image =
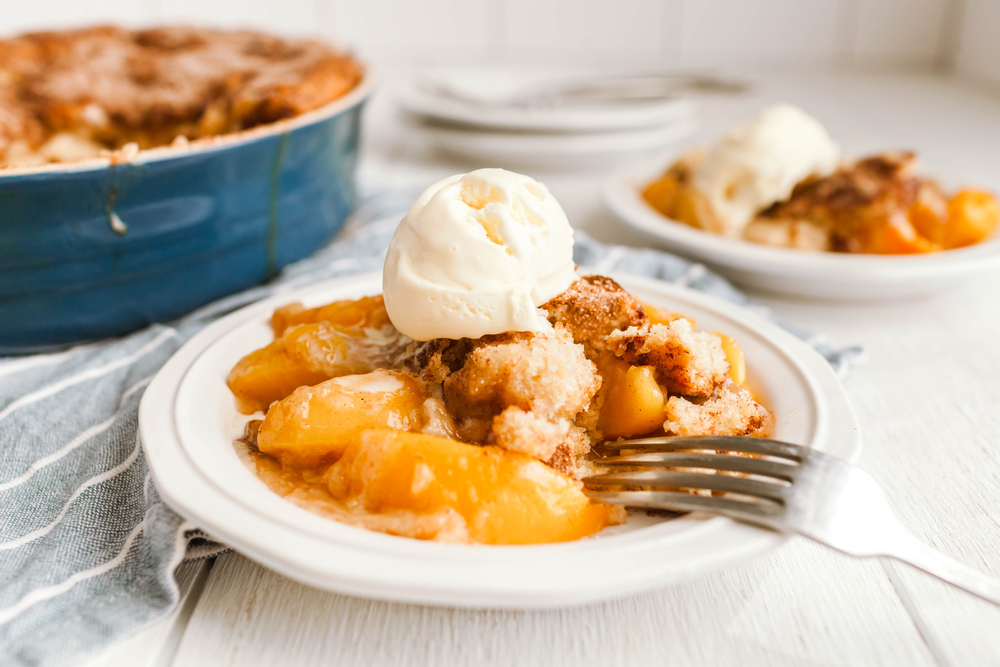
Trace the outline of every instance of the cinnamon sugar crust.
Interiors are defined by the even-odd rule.
[[[585,357],[583,346],[574,343],[568,331],[560,329],[550,334],[519,332],[441,343],[432,342],[420,347],[410,363],[421,379],[444,377],[442,386],[446,406],[456,420],[459,437],[468,442],[495,444],[509,450],[525,453],[573,477],[577,468],[576,461],[590,451],[591,440],[586,429],[575,423],[588,410],[601,382],[596,366]]]
[[[657,381],[669,395],[664,412],[664,432],[682,434],[769,435],[773,422],[772,415],[745,390],[728,378],[729,366],[718,335],[694,331],[689,320],[681,318],[665,324],[650,324],[639,302],[609,277],[588,276],[545,305],[556,331],[552,335],[518,332],[460,340],[439,339],[411,344],[400,366],[443,395],[448,412],[454,416],[458,438],[468,442],[496,445],[532,456],[575,478],[592,473],[600,464],[591,447],[604,439],[597,425],[604,406],[600,389],[603,380],[594,361],[612,354],[634,365],[654,366]]]
[[[229,133],[292,117],[321,106],[347,93],[360,82],[363,72],[357,62],[317,41],[288,40],[246,31],[231,32],[180,27],[130,31],[114,27],[99,27],[76,30],[27,34],[0,42],[0,164],[63,161],[43,146],[59,134],[67,134],[76,139],[75,149],[116,149],[133,142],[144,148],[170,144],[178,135],[191,139]]]
[[[449,375],[444,381],[445,402],[456,417],[492,418],[509,406],[516,406],[546,420],[571,419],[588,407],[600,384],[596,366],[586,358],[580,345],[575,344],[566,331],[557,331],[550,335],[521,332],[487,336],[471,342],[472,350],[466,357],[462,369]]]
[[[511,451],[518,451],[543,461],[551,460],[557,449],[567,438],[571,425],[569,421],[565,419],[550,421],[541,418],[531,412],[527,412],[516,406],[509,406],[493,419],[492,431],[497,445]]]
[[[788,245],[851,252],[864,252],[858,236],[864,229],[886,224],[896,218],[906,219],[909,208],[919,197],[932,200],[934,208],[945,209],[946,200],[939,187],[931,181],[917,177],[918,160],[913,152],[899,151],[872,156],[844,166],[825,178],[807,180],[797,185],[787,201],[777,203],[761,213],[755,224],[755,230],[781,224],[793,231]],[[823,237],[811,242],[802,238],[803,233]]]
[[[400,362],[400,366],[409,373],[427,384],[440,384],[453,372],[461,369],[472,346],[472,342],[468,339],[455,340],[439,338],[428,341],[415,342],[411,343],[404,357]]]
[[[917,159],[913,152],[890,152],[863,159],[853,164],[842,167],[828,177],[804,181],[796,186],[788,200],[774,205],[760,214],[766,217],[779,218],[804,218],[820,221],[832,221],[843,216],[860,217],[865,208],[874,208],[883,213],[890,208],[905,208],[915,200],[919,187],[919,180],[916,175]]]
[[[658,379],[669,392],[690,396],[704,397],[711,396],[716,387],[726,381],[729,368],[719,337],[711,334],[693,331],[690,322],[684,319],[678,319],[666,324],[654,324],[644,331],[636,327],[614,332],[608,338],[608,344],[617,356],[634,365],[650,365],[656,369]]]
[[[577,281],[564,293],[543,304],[541,308],[547,312],[550,323],[569,332],[576,343],[583,345],[589,359],[599,352],[607,349],[607,338],[612,332],[633,327],[644,327],[647,323],[647,317],[640,302],[612,279],[604,276],[590,275]]]
[[[573,455],[571,447],[567,444],[560,444],[552,455],[545,463],[556,470],[569,477],[577,477],[577,458]]]
[[[667,419],[663,428],[668,434],[681,436],[698,435],[742,436],[765,437],[769,436],[773,427],[773,417],[765,408],[755,401],[747,390],[730,381],[724,384],[707,399],[697,402],[682,397],[674,396],[669,399],[666,406]]]
[[[493,443],[511,451],[522,452],[539,460],[571,477],[577,477],[581,463],[591,450],[591,440],[585,429],[565,419],[551,420],[542,419],[532,412],[526,412],[515,406],[510,406],[493,419],[492,428]]]

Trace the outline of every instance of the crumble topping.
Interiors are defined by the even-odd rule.
[[[568,420],[547,421],[531,412],[527,412],[513,405],[508,407],[493,419],[492,429],[496,444],[510,451],[519,451],[543,461],[549,461],[567,438],[571,425]]]
[[[719,336],[694,330],[690,321],[681,317],[664,324],[650,324],[642,305],[616,282],[604,276],[586,276],[545,305],[555,334],[512,333],[458,340],[439,339],[410,345],[399,366],[431,388],[442,387],[445,407],[454,418],[455,430],[462,441],[491,444],[530,455],[571,476],[582,476],[594,470],[592,447],[604,439],[599,426],[606,392],[600,370],[612,355],[634,366],[651,366],[667,395],[663,416],[663,433],[690,435],[768,435],[773,424],[770,413],[728,375],[730,369]]]
[[[585,357],[582,346],[575,344],[567,332],[557,331],[551,334],[511,333],[484,337],[472,342],[472,347],[461,370],[451,374],[444,380],[445,402],[456,417],[492,417],[508,406],[515,405],[544,419],[571,418],[589,405],[600,384],[596,366]]]
[[[760,226],[782,224],[791,229],[791,240],[803,247],[809,247],[804,235],[814,237],[813,244],[823,243],[825,247],[848,252],[862,252],[857,236],[864,228],[878,225],[899,216],[905,223],[909,208],[921,196],[942,214],[947,209],[947,201],[937,184],[917,178],[917,158],[913,152],[890,152],[867,158],[840,168],[828,177],[806,181],[796,186],[788,200],[774,205],[760,214]]]
[[[614,331],[608,337],[608,344],[617,356],[634,365],[649,365],[655,367],[658,378],[669,392],[702,397],[713,395],[714,388],[726,380],[729,367],[719,337],[711,334],[693,331],[690,322],[684,319],[677,319],[667,324],[654,324],[644,331],[632,326],[624,331]]]
[[[478,472],[475,479],[465,477],[475,462],[520,455],[519,471],[539,483],[570,484],[577,494],[583,478],[602,472],[605,439],[660,434],[769,436],[774,417],[732,378],[720,335],[696,332],[687,318],[650,322],[641,304],[611,279],[595,276],[582,279],[546,306],[555,330],[547,333],[515,332],[473,339],[410,341],[382,323],[384,309],[379,298],[331,304],[311,311],[294,304],[275,313],[274,326],[277,342],[304,332],[314,337],[299,355],[307,359],[338,350],[337,363],[344,362],[331,331],[345,338],[362,331],[388,350],[377,356],[381,368],[407,390],[394,391],[387,383],[370,384],[370,374],[336,377],[315,387],[300,387],[268,410],[271,444],[255,450],[258,422],[252,422],[240,444],[255,462],[258,474],[277,492],[299,505],[340,521],[398,535],[464,542],[482,540],[480,521],[499,506],[476,507],[478,493],[510,479],[509,473]],[[354,390],[340,409],[322,400],[314,407],[325,416],[314,424],[306,420],[304,396],[329,385],[342,393],[360,383],[379,394],[370,399]],[[438,447],[465,447],[462,462],[451,466],[430,450],[424,453],[401,437],[418,434],[446,439]],[[453,509],[427,513],[413,510],[430,489],[455,496]],[[601,506],[603,526],[625,521],[624,509]],[[281,436],[280,411],[293,413],[297,430]],[[286,453],[312,453],[323,463],[319,468]],[[347,356],[362,354],[356,345]],[[349,437],[346,429],[362,429]],[[275,370],[263,364],[261,373]]]
[[[0,164],[30,164],[77,159],[135,143],[140,149],[169,144],[179,137],[193,139],[233,132],[292,117],[321,106],[347,93],[361,81],[362,69],[354,60],[317,41],[282,39],[259,33],[172,27],[133,31],[108,26],[65,31],[28,34],[0,41]]]
[[[550,323],[569,332],[575,342],[583,345],[588,357],[606,349],[608,336],[613,332],[631,327],[644,327],[648,320],[640,302],[612,279],[604,276],[591,275],[583,277],[572,285],[566,292],[542,305],[541,308],[547,312]]]
[[[496,444],[509,450],[523,452],[545,462],[556,461],[554,467],[568,473],[575,469],[573,460],[590,452],[590,440],[583,429],[573,424],[574,420],[589,408],[601,382],[596,366],[586,358],[582,346],[573,342],[568,332],[557,329],[553,334],[512,333],[486,337],[468,343],[471,347],[461,368],[446,377],[443,384],[446,405],[459,421],[459,432],[469,441]]]
[[[699,402],[678,396],[672,396],[667,402],[664,429],[668,434],[684,436],[695,435],[746,436],[768,437],[773,426],[773,417],[765,408],[755,401],[747,390],[729,381],[714,392],[712,396]]]

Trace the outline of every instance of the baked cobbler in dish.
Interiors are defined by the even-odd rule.
[[[971,245],[985,239],[1000,223],[1000,205],[992,194],[976,189],[964,189],[949,195],[935,181],[917,174],[917,157],[910,151],[889,152],[854,161],[845,160],[820,124],[795,107],[780,105],[763,110],[759,116],[732,129],[708,150],[694,150],[679,158],[660,178],[647,185],[642,193],[645,200],[664,216],[710,232],[772,246],[852,253],[899,254],[925,253]]]
[[[590,502],[579,480],[601,470],[602,442],[647,434],[769,435],[774,418],[745,388],[745,361],[738,345],[725,335],[698,331],[690,319],[643,304],[608,276],[578,276],[572,260],[572,231],[561,208],[544,186],[527,177],[493,168],[443,180],[422,195],[400,223],[386,257],[382,295],[336,302],[315,309],[292,303],[273,312],[274,341],[239,360],[227,380],[243,414],[267,413],[249,422],[239,447],[252,469],[276,492],[300,506],[350,524],[402,536],[458,542],[504,544],[555,542],[582,538],[625,519],[623,509]]]
[[[67,31],[36,33],[0,40],[0,167],[80,160],[133,144],[142,149],[235,132],[299,115],[343,96],[358,84],[364,72],[356,61],[319,42],[282,39],[264,34],[175,27],[131,31],[109,26]]]

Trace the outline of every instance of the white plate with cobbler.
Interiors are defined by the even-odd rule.
[[[604,191],[605,204],[630,227],[655,244],[701,261],[740,284],[774,292],[814,298],[866,300],[902,297],[944,290],[985,271],[1000,269],[1000,205],[995,194],[975,186],[950,191],[918,170],[917,154],[909,151],[890,151],[857,159],[845,158],[819,122],[792,105],[777,105],[763,109],[756,117],[733,127],[708,148],[693,148],[666,162],[637,167],[610,180]]]
[[[287,576],[330,591],[387,600],[468,607],[535,608],[567,606],[635,594],[745,561],[779,546],[784,536],[721,518],[697,515],[657,516],[630,510],[627,516],[584,499],[574,478],[599,465],[600,429],[626,435],[649,429],[649,401],[678,433],[715,428],[771,436],[855,460],[862,442],[850,402],[829,364],[810,347],[781,328],[729,302],[660,281],[617,274],[609,279],[584,278],[555,300],[547,311],[561,333],[547,346],[530,343],[534,333],[438,343],[406,343],[385,316],[381,275],[367,274],[319,284],[257,303],[226,316],[194,337],[166,364],[145,393],[140,410],[140,435],[157,488],[167,503],[215,538]],[[654,332],[688,348],[691,365],[670,370],[659,355]],[[323,445],[354,429],[350,444],[331,454]],[[613,415],[579,407],[589,393],[591,403],[617,407]],[[522,374],[531,397],[513,380],[524,361],[537,372]],[[303,366],[299,361],[319,351],[324,363]],[[640,393],[651,376],[660,392]],[[359,431],[370,419],[383,420],[378,429]],[[568,420],[553,417],[561,410],[580,410]],[[593,392],[595,370],[607,393]],[[551,394],[552,386],[567,386],[561,398]],[[746,366],[737,374],[739,351]],[[509,367],[489,366],[499,358]],[[552,373],[537,373],[538,362]]]

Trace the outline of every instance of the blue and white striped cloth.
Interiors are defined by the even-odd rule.
[[[194,334],[216,318],[266,296],[290,290],[312,282],[381,268],[386,246],[397,223],[414,196],[404,193],[373,198],[358,211],[336,241],[309,259],[290,266],[273,282],[215,302],[172,323],[155,325],[123,338],[84,345],[60,353],[0,360],[0,665],[70,665],[169,611],[180,595],[172,572],[185,557],[212,555],[221,548],[163,503],[152,483],[136,433],[139,398],[159,368]],[[583,234],[577,234],[576,262],[583,265],[650,276],[683,284],[753,307],[745,296],[704,267],[665,253],[599,244]],[[837,369],[844,369],[857,350],[836,350],[820,339],[795,332],[815,345]]]

